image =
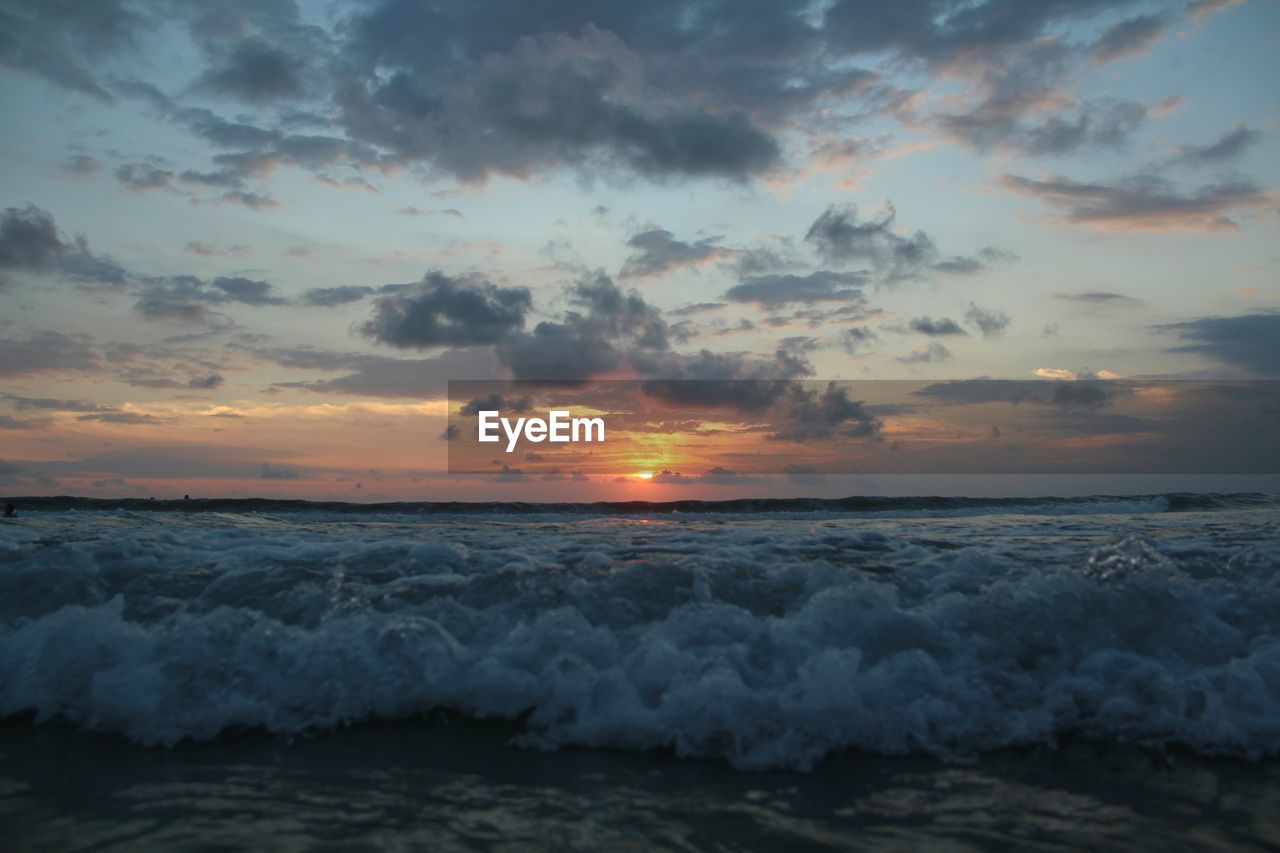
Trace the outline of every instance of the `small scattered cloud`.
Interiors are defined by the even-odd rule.
[[[937,363],[951,359],[954,355],[947,347],[938,342],[934,342],[925,347],[915,349],[910,353],[897,359],[901,363],[911,365]]]
[[[259,478],[267,480],[294,480],[299,479],[299,472],[294,468],[283,464],[268,462],[262,462],[259,471]]]
[[[1231,216],[1243,211],[1273,206],[1272,197],[1253,182],[1242,180],[1206,185],[1190,192],[1179,191],[1164,179],[1149,175],[1135,176],[1113,183],[1081,182],[1062,177],[1041,180],[1006,174],[1000,182],[1006,189],[1041,200],[1063,214],[1062,224],[1087,226],[1103,230],[1163,231],[1184,230],[1212,232],[1234,229],[1239,225]]]
[[[909,321],[908,328],[912,331],[931,337],[950,336],[967,336],[967,332],[957,323],[949,317],[935,320],[927,316],[913,318]]]

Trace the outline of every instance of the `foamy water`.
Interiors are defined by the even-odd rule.
[[[1053,743],[1070,734],[1127,744],[1185,746],[1200,753],[1254,758],[1280,753],[1280,518],[1273,500],[1256,498],[1193,504],[1157,497],[1106,501],[890,505],[850,512],[831,507],[686,513],[518,512],[489,506],[483,514],[324,510],[156,512],[100,509],[33,512],[0,527],[0,716],[28,713],[150,745],[209,739],[232,728],[296,734],[368,719],[399,719],[435,709],[522,720],[525,745],[673,749],[678,755],[722,758],[737,767],[805,769],[839,750],[963,758],[1006,747]]]

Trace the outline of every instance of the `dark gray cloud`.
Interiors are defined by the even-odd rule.
[[[467,402],[459,411],[463,416],[476,415],[481,411],[497,411],[517,414],[530,411],[532,407],[532,400],[529,396],[511,397],[505,397],[496,391],[485,396],[474,398]]]
[[[1183,146],[1174,160],[1176,164],[1196,167],[1220,165],[1234,160],[1261,139],[1262,134],[1241,124],[1213,142],[1205,145],[1191,145]]]
[[[0,339],[0,377],[18,377],[40,373],[66,371],[89,372],[97,370],[102,366],[98,355],[82,336],[70,336],[54,331],[37,331],[22,339]]]
[[[0,430],[23,430],[36,428],[38,424],[34,422],[20,420],[8,415],[0,415]]]
[[[1254,313],[1228,317],[1209,317],[1156,327],[1159,331],[1171,333],[1186,341],[1184,345],[1168,348],[1172,352],[1188,352],[1200,354],[1219,362],[1239,367],[1261,376],[1280,376],[1280,313]]]
[[[518,332],[510,335],[497,346],[498,359],[517,379],[574,380],[595,376],[619,368],[637,353],[663,351],[670,349],[670,329],[657,309],[649,304],[635,291],[623,291],[606,275],[598,274],[573,285],[567,290],[570,306],[561,321],[542,321],[530,332]]]
[[[848,399],[848,389],[831,382],[822,391],[793,384],[781,401],[781,424],[777,430],[766,437],[771,440],[783,440],[801,442],[821,441],[842,438],[878,439],[882,435],[883,422],[862,402]]]
[[[645,395],[678,407],[711,407],[749,413],[765,412],[795,384],[794,379],[813,375],[813,368],[801,354],[785,350],[778,350],[770,360],[741,353],[716,353],[702,349],[697,355],[670,353],[649,355],[635,360],[634,367],[642,375],[654,377],[643,382],[641,388]]]
[[[957,323],[949,318],[935,320],[927,316],[913,318],[909,321],[908,328],[912,331],[932,337],[945,336],[966,336],[967,332]]]
[[[725,298],[730,301],[754,303],[762,307],[775,308],[789,304],[810,304],[826,301],[850,302],[866,306],[864,292],[857,286],[867,282],[867,277],[860,272],[844,273],[828,271],[818,271],[805,275],[780,274],[750,277],[726,291]]]
[[[837,265],[859,262],[868,263],[884,273],[888,281],[911,277],[936,259],[937,251],[932,239],[921,230],[906,238],[897,232],[895,208],[890,203],[878,218],[859,220],[856,206],[831,206],[819,216],[807,231],[804,240],[812,244],[827,263]]]
[[[1054,297],[1061,300],[1096,305],[1114,305],[1118,306],[1138,304],[1138,300],[1122,294],[1102,291],[1086,291],[1075,293],[1055,293]]]
[[[780,159],[779,145],[740,108],[709,109],[690,98],[666,105],[636,97],[637,67],[642,61],[619,35],[604,29],[609,14],[600,6],[572,25],[563,10],[520,37],[506,29],[501,48],[468,55],[467,42],[486,41],[496,19],[533,17],[509,7],[474,20],[472,11],[443,14],[401,3],[386,3],[363,21],[349,55],[355,61],[396,70],[384,78],[351,79],[338,96],[341,124],[354,139],[393,150],[400,159],[425,161],[465,181],[480,181],[495,173],[526,177],[545,168],[622,169],[656,179],[679,176],[742,179],[770,170]],[[429,46],[446,38],[445,32],[458,33],[449,61]],[[411,18],[415,31],[390,32],[384,23],[392,18]],[[462,21],[484,30],[459,32]],[[422,37],[432,32],[429,45]]]
[[[52,215],[29,203],[25,208],[6,208],[0,218],[0,287],[5,282],[4,275],[7,270],[26,270],[39,271],[51,268],[71,247],[63,241]]]
[[[1006,133],[1003,142],[1017,147],[1027,155],[1066,155],[1088,146],[1116,148],[1123,146],[1132,134],[1142,127],[1148,117],[1148,109],[1135,101],[1085,105],[1073,118],[1051,116],[1039,124]]]
[[[978,328],[984,339],[999,336],[1004,332],[1010,323],[1010,318],[1006,313],[982,308],[972,303],[965,315],[966,321]]]
[[[302,303],[309,306],[320,307],[334,307],[359,301],[378,292],[376,288],[365,286],[345,285],[333,287],[308,289],[302,296]]]
[[[1237,228],[1237,223],[1227,215],[1239,210],[1271,205],[1268,194],[1256,184],[1248,181],[1233,181],[1203,186],[1192,192],[1179,191],[1165,179],[1151,175],[1129,177],[1111,184],[1079,182],[1063,177],[1040,180],[1005,174],[1000,183],[1012,191],[1039,199],[1063,213],[1065,224],[1094,226],[1099,228],[1160,231],[1182,229],[1213,231]]]
[[[12,406],[18,411],[37,410],[72,412],[114,411],[113,407],[107,407],[86,401],[49,398],[31,398],[23,396],[0,392],[0,399]]]
[[[712,312],[721,310],[728,306],[724,302],[705,302],[703,303],[697,303],[666,311],[669,316],[680,317],[701,313]]]
[[[211,306],[242,304],[254,306],[281,305],[285,303],[284,299],[275,295],[274,287],[267,282],[238,277],[220,277],[207,281],[188,275],[147,278],[138,293],[134,308],[144,317],[199,325],[226,326],[231,323],[226,317],[212,310]]]
[[[94,256],[85,237],[79,236],[73,241],[67,241],[62,235],[52,215],[30,203],[22,208],[6,208],[0,218],[0,290],[12,283],[9,275],[12,270],[56,274],[67,280],[115,287],[125,284],[129,272],[109,258]]]
[[[457,4],[375,0],[343,8],[327,29],[292,2],[194,4],[9,0],[0,16],[0,62],[106,101],[116,94],[147,99],[155,109],[216,146],[320,171],[308,153],[290,152],[286,138],[302,127],[318,128],[349,143],[338,157],[356,166],[413,166],[473,182],[499,174],[527,177],[545,170],[624,171],[658,180],[704,177],[740,180],[766,174],[780,163],[779,135],[794,128],[849,124],[827,108],[839,98],[861,117],[908,112],[912,94],[859,64],[865,60],[959,81],[971,105],[952,114],[905,117],[941,126],[967,144],[1065,150],[1074,145],[1110,144],[1130,132],[1139,112],[1105,103],[1086,104],[1072,116],[1034,123],[1088,58],[1113,58],[1138,49],[1181,15],[1198,19],[1226,5],[1200,3],[1132,16],[1113,25],[1093,45],[1072,43],[1063,26],[1093,20],[1111,21],[1131,0],[1093,0],[1018,4],[997,0],[960,4],[947,0],[845,0],[817,6],[803,0],[708,0],[693,7],[683,0],[656,0],[643,4],[485,1]],[[184,102],[211,95],[260,111],[255,118],[223,119],[200,107],[160,103],[144,82],[118,80],[112,73],[128,67],[157,32],[194,44],[190,70],[197,83],[182,94]],[[228,202],[266,203],[261,193],[239,185],[222,191]]]
[[[216,301],[226,301],[258,306],[284,304],[284,300],[273,295],[273,286],[264,281],[256,281],[241,277],[218,277],[212,281],[211,286],[225,295],[225,299]]]
[[[53,83],[103,101],[111,101],[112,97],[93,69],[99,60],[112,53],[136,46],[136,33],[147,25],[144,16],[124,0],[97,0],[91,3],[45,2],[41,0],[11,0],[0,12],[0,65],[34,73]]]
[[[423,349],[446,346],[460,347],[498,343],[524,327],[525,316],[531,307],[531,294],[526,287],[503,288],[477,277],[454,278],[434,271],[425,275],[421,282],[414,287],[377,299],[371,317],[359,329],[366,336],[395,347]]]
[[[664,229],[651,229],[634,235],[626,244],[636,251],[626,260],[620,273],[621,278],[642,278],[662,274],[678,268],[695,265],[732,256],[733,251],[717,246],[718,237],[711,237],[691,243],[676,239],[672,233]]]
[[[250,38],[235,44],[215,66],[204,74],[198,84],[201,89],[255,103],[296,98],[304,92],[299,58],[260,39]]]
[[[1128,18],[1118,22],[1107,29],[1092,46],[1090,50],[1093,61],[1100,64],[1106,63],[1144,52],[1161,36],[1171,20],[1171,16],[1164,14],[1148,14]]]

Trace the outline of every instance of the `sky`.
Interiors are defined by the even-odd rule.
[[[911,379],[916,389],[978,379],[1079,383],[1280,378],[1280,4],[1271,0],[1178,2],[955,0],[536,2],[57,0],[0,3],[0,492],[110,497],[255,496],[353,500],[662,500],[887,490],[883,479],[819,478],[799,457],[827,441],[855,459],[941,433],[921,407],[932,392],[894,403],[860,398],[858,382]],[[537,379],[539,404],[580,398],[583,380],[624,380],[652,390],[672,381],[729,381],[731,389],[790,388],[767,401],[703,411],[693,429],[755,435],[757,453],[787,459],[768,476],[706,457],[633,447],[591,468],[491,458],[495,477],[450,474],[448,417],[471,403],[448,398],[449,380],[502,380],[510,398]],[[1112,446],[1152,436],[1156,417],[1052,391],[975,401],[970,460],[1037,417]],[[637,431],[675,429],[676,415]]]

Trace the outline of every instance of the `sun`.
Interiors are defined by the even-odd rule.
[[[650,471],[642,471],[637,474],[638,477],[643,480],[649,480],[653,477],[653,473]]]

